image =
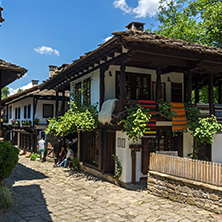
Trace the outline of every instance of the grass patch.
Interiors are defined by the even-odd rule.
[[[10,189],[3,183],[0,183],[0,210],[5,210],[10,207],[11,207],[13,202]]]

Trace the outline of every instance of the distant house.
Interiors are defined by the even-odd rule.
[[[176,39],[168,38],[143,31],[144,23],[133,22],[126,26],[128,30],[113,33],[113,37],[108,41],[102,44],[96,49],[87,53],[76,60],[64,70],[51,78],[43,85],[43,89],[52,89],[59,91],[78,89],[86,82],[88,86],[88,99],[91,104],[99,103],[98,111],[100,111],[104,102],[110,99],[118,99],[115,104],[115,109],[113,113],[111,124],[99,124],[98,129],[89,133],[81,133],[79,147],[79,157],[84,166],[104,174],[114,174],[114,163],[112,154],[118,155],[123,168],[123,173],[121,179],[123,183],[136,182],[142,180],[147,176],[149,157],[150,152],[163,151],[177,151],[180,156],[185,156],[192,151],[193,139],[189,132],[176,137],[173,136],[172,129],[172,121],[157,114],[156,125],[156,134],[151,136],[149,135],[144,136],[136,145],[132,142],[122,130],[122,126],[118,125],[118,117],[125,109],[125,105],[130,104],[139,104],[139,100],[146,101],[157,101],[161,98],[168,102],[190,102],[192,90],[196,89],[195,98],[195,102],[199,103],[199,89],[205,85],[209,85],[209,102],[208,113],[214,113],[213,102],[213,86],[219,86],[219,102],[221,105],[221,90],[222,78],[221,74],[222,66],[222,50],[217,48],[209,47]],[[205,149],[205,153],[211,160],[211,147],[209,150]]]
[[[26,69],[11,63],[5,61],[0,59],[0,90],[17,79],[21,78],[27,71]],[[2,140],[2,128],[0,123],[0,137]],[[1,90],[0,91],[0,102],[1,100]],[[0,104],[0,110],[2,110],[1,107],[1,101]],[[2,112],[0,115],[1,118],[0,119],[2,119]],[[1,7],[0,9],[1,11]],[[0,21],[1,23],[1,19]]]
[[[11,141],[13,145],[18,145],[19,148],[31,151],[36,152],[36,148],[37,142],[42,136],[46,139],[48,143],[49,149],[55,147],[50,145],[50,143],[53,138],[47,138],[44,131],[47,127],[48,123],[48,119],[53,117],[59,115],[63,114],[68,108],[68,95],[64,93],[59,94],[52,90],[47,90],[39,91],[42,85],[38,85],[38,80],[32,80],[32,86],[31,88],[15,94],[6,98],[2,102],[2,112],[3,114],[5,139]],[[50,76],[56,73],[52,71],[52,66],[50,66]],[[56,139],[55,143],[56,145],[58,141]]]

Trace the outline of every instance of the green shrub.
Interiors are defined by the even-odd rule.
[[[12,198],[11,193],[9,188],[3,184],[0,184],[0,210],[9,208],[11,206],[13,201],[12,202]]]
[[[79,161],[78,157],[72,157],[73,170],[74,169],[76,172],[79,168]]]
[[[5,179],[10,176],[18,161],[18,159],[19,149],[12,145],[8,142],[6,141],[2,141],[4,142],[0,142],[0,182],[4,180]]]
[[[40,155],[36,153],[33,152],[30,157],[30,160],[33,161],[34,161],[38,158],[40,158]]]

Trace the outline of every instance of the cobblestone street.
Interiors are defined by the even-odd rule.
[[[11,176],[6,181],[12,188],[13,194],[15,201],[13,208],[3,215],[0,215],[0,222],[13,221],[11,222],[20,221],[36,222],[39,221],[57,221],[61,222],[66,221],[150,221],[178,221],[182,222],[195,221],[222,221],[221,215],[217,215],[193,206],[185,205],[150,195],[145,191],[133,191],[121,188],[115,185],[92,176],[87,175],[83,173],[77,173],[71,174],[69,170],[62,168],[53,168],[53,164],[49,162],[41,163],[37,161],[31,161],[23,156],[19,159],[19,163]]]

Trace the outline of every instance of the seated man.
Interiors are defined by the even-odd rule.
[[[57,163],[54,165],[57,166],[66,158],[66,152],[64,147],[62,147],[60,152],[59,155]]]
[[[59,165],[59,167],[62,167],[64,164],[64,167],[67,167],[67,162],[72,160],[70,159],[73,157],[73,153],[72,149],[70,149],[69,145],[67,148],[67,152],[66,157]]]

